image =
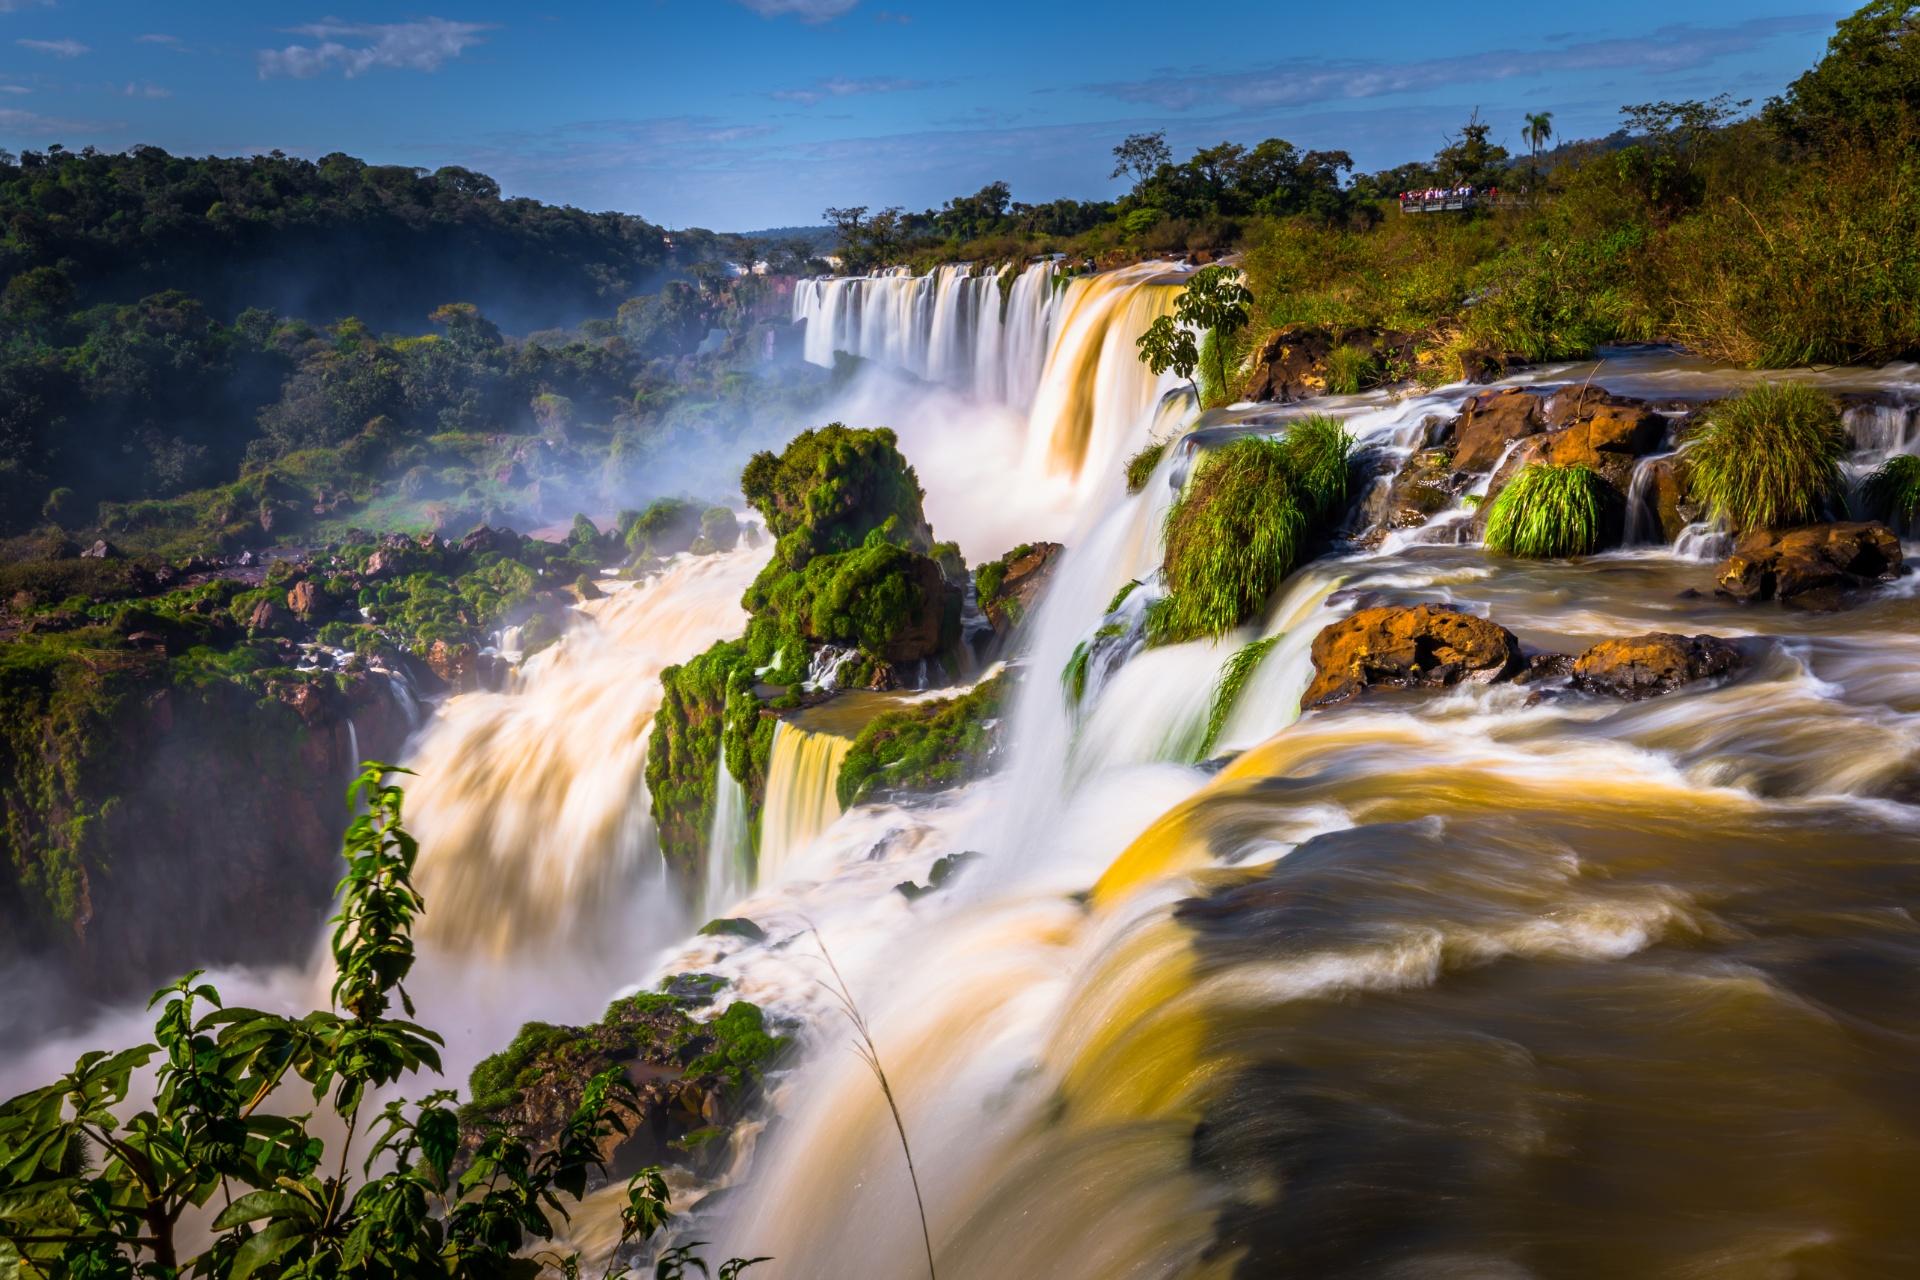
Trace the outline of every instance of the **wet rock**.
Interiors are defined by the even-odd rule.
[[[1302,699],[1303,709],[1351,699],[1369,688],[1439,688],[1464,682],[1487,683],[1510,678],[1522,668],[1521,646],[1511,632],[1491,621],[1446,604],[1367,608],[1321,630],[1310,651],[1316,675]]]
[[[996,634],[1005,637],[1029,615],[1049,583],[1064,547],[1051,541],[1026,544],[1021,550],[1023,554],[1011,556],[1004,561],[1004,574],[999,577],[991,597],[979,600],[980,606]]]
[[[698,930],[699,936],[724,937],[736,937],[754,943],[764,943],[768,938],[763,928],[749,918],[714,918]]]
[[[310,580],[302,580],[292,586],[287,593],[286,599],[287,607],[303,619],[311,619],[319,608],[321,603],[321,597],[317,585]]]
[[[1705,511],[1691,497],[1689,468],[1683,456],[1676,454],[1646,463],[1647,483],[1641,496],[1662,540],[1669,544],[1673,543],[1688,526],[1704,517]]]
[[[909,578],[918,595],[919,607],[900,629],[892,635],[881,655],[890,663],[915,663],[935,657],[945,646],[950,611],[957,619],[960,595],[947,581],[938,563],[928,556],[915,555],[908,566]]]
[[[1490,471],[1499,463],[1513,441],[1544,431],[1545,419],[1540,398],[1524,390],[1509,389],[1475,395],[1465,402],[1461,416],[1453,426],[1454,466],[1463,471],[1474,473]]]
[[[1451,507],[1466,485],[1468,476],[1456,468],[1454,450],[1443,447],[1421,450],[1411,455],[1386,490],[1383,509],[1379,513],[1379,523],[1390,529],[1414,528],[1424,524],[1433,516]]]
[[[1564,679],[1571,675],[1574,660],[1570,655],[1554,652],[1534,654],[1528,660],[1526,668],[1515,677],[1515,684],[1533,684],[1553,680]]]
[[[118,559],[122,557],[120,550],[105,540],[101,539],[96,541],[90,546],[80,552],[80,558],[107,559]]]
[[[1743,656],[1733,644],[1712,635],[1687,636],[1659,632],[1599,642],[1570,661],[1570,672],[1574,686],[1586,692],[1608,694],[1632,701],[1661,695],[1695,681],[1728,675],[1739,668]]]
[[[427,666],[435,676],[458,692],[475,687],[478,667],[478,651],[473,645],[461,643],[450,644],[442,638],[432,641],[424,660]]]
[[[1412,368],[1414,360],[1414,341],[1410,334],[1353,327],[1302,326],[1287,327],[1273,334],[1251,360],[1253,375],[1245,395],[1253,401],[1288,403],[1327,393],[1327,358],[1337,346],[1365,350],[1380,370]]]
[[[271,634],[283,629],[285,623],[285,613],[270,601],[262,600],[256,604],[249,618],[249,628],[256,633]]]
[[[1746,603],[1773,599],[1802,608],[1828,610],[1844,607],[1852,594],[1896,577],[1903,567],[1900,541],[1887,526],[1878,522],[1836,522],[1778,532],[1762,531],[1746,535],[1714,572],[1719,592]]]

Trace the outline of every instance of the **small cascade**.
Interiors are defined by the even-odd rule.
[[[782,719],[776,726],[771,751],[755,881],[760,887],[777,883],[782,873],[842,812],[836,789],[840,770],[852,745],[852,739],[835,734],[808,731]]]
[[[1657,465],[1675,456],[1672,452],[1646,455],[1636,462],[1631,475],[1626,503],[1625,546],[1662,545],[1664,541],[1652,487]]]
[[[1907,405],[1871,403],[1848,407],[1842,414],[1842,423],[1847,432],[1857,461],[1871,460],[1877,462],[1892,453],[1909,451],[1912,445],[1920,445],[1920,441],[1913,438],[1916,418],[1920,418],[1920,412]]]
[[[707,858],[707,875],[703,898],[703,909],[707,915],[717,915],[752,888],[752,856],[747,797],[743,786],[726,765],[724,739],[717,763],[715,805]]]

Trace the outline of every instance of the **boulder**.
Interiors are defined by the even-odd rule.
[[[1351,699],[1369,688],[1448,687],[1462,682],[1487,683],[1510,678],[1522,669],[1523,659],[1517,638],[1500,625],[1447,604],[1366,608],[1321,630],[1310,648],[1316,676],[1301,699],[1303,709]]]
[[[959,594],[947,581],[938,563],[928,556],[916,555],[911,558],[909,573],[911,583],[917,590],[921,605],[903,627],[894,633],[881,656],[891,663],[914,663],[934,657],[946,647],[949,613],[957,617]]]
[[[981,601],[981,607],[997,634],[1006,635],[1030,614],[1051,578],[1064,547],[1058,542],[1030,543],[1025,554],[1009,561],[992,599]]]
[[[303,580],[293,585],[286,595],[287,607],[303,619],[311,619],[320,606],[321,598],[317,586],[310,580]]]
[[[1350,347],[1369,352],[1378,367],[1412,368],[1415,356],[1413,336],[1398,331],[1379,331],[1361,327],[1330,328],[1323,326],[1295,325],[1273,333],[1250,360],[1252,375],[1245,396],[1252,401],[1290,403],[1326,393],[1328,355],[1337,347]]]
[[[102,538],[80,552],[81,558],[108,559],[116,559],[121,558],[121,551]]]
[[[471,644],[450,644],[443,639],[435,639],[429,648],[424,660],[434,675],[457,691],[473,687],[478,663],[478,652]]]
[[[1502,459],[1512,442],[1543,431],[1545,423],[1540,397],[1523,390],[1507,389],[1502,391],[1481,393],[1468,399],[1452,429],[1455,467],[1464,472],[1480,473],[1492,470]]]
[[[1641,495],[1648,516],[1658,530],[1662,541],[1672,544],[1687,527],[1705,516],[1705,509],[1691,497],[1689,468],[1683,455],[1675,454],[1646,462],[1648,481]]]
[[[1842,607],[1851,593],[1897,577],[1903,567],[1900,541],[1888,526],[1878,522],[1835,522],[1777,532],[1759,531],[1743,537],[1729,557],[1715,571],[1718,591],[1739,601],[1752,602],[1774,599],[1802,608],[1827,610]]]
[[[249,626],[251,630],[261,633],[272,633],[281,629],[284,621],[284,613],[269,600],[261,600],[255,606],[249,618]]]
[[[1742,664],[1741,652],[1725,640],[1709,635],[1687,636],[1658,632],[1600,642],[1572,659],[1570,672],[1574,686],[1587,692],[1608,694],[1630,700],[1639,700],[1667,693],[1689,682],[1728,675]]]
[[[1470,478],[1456,467],[1454,450],[1442,447],[1417,451],[1410,456],[1385,490],[1384,509],[1376,513],[1379,523],[1390,530],[1418,527],[1435,515],[1451,507]]]

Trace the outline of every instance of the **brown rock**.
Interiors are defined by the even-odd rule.
[[[998,634],[1007,634],[1030,614],[1050,580],[1063,548],[1061,544],[1050,542],[1031,543],[1029,552],[1009,563],[993,600],[981,601],[981,608]]]
[[[1899,538],[1885,525],[1878,522],[1836,522],[1778,532],[1760,531],[1745,536],[1731,554],[1715,571],[1719,591],[1745,603],[1774,598],[1801,608],[1832,609],[1841,607],[1850,593],[1896,577],[1903,567]]]
[[[891,663],[915,663],[935,656],[945,647],[949,609],[957,610],[957,592],[947,581],[937,562],[927,556],[917,555],[911,561],[910,578],[920,598],[920,606],[910,622],[894,636],[881,656]]]
[[[1410,456],[1386,489],[1384,510],[1378,513],[1379,521],[1391,530],[1419,527],[1434,515],[1452,506],[1458,495],[1466,486],[1467,475],[1456,468],[1454,452],[1446,447],[1418,451]]]
[[[1544,430],[1540,398],[1519,388],[1478,394],[1466,401],[1460,418],[1454,426],[1454,464],[1457,469],[1473,473],[1488,472],[1498,464],[1512,442]]]
[[[1574,685],[1588,692],[1611,694],[1633,701],[1664,694],[1693,681],[1726,675],[1741,666],[1742,656],[1732,644],[1711,635],[1686,636],[1655,632],[1634,637],[1603,641],[1572,659],[1571,672]]]
[[[303,619],[311,618],[320,605],[320,596],[317,586],[310,580],[302,580],[294,585],[288,592],[286,597],[287,607]]]
[[[1683,455],[1675,455],[1647,462],[1648,484],[1642,495],[1663,541],[1672,544],[1687,526],[1704,516],[1703,510],[1690,496],[1690,470]]]
[[[284,621],[284,616],[281,610],[270,601],[262,600],[257,603],[249,618],[249,628],[257,632],[270,633],[280,629]]]
[[[1303,709],[1350,699],[1370,687],[1446,687],[1465,681],[1488,683],[1512,677],[1523,665],[1519,643],[1512,633],[1493,622],[1448,605],[1385,606],[1362,610],[1323,629],[1312,643],[1311,656],[1317,674],[1302,699]]]
[[[426,664],[435,675],[454,689],[462,689],[471,686],[477,667],[477,650],[471,644],[450,644],[443,639],[435,639],[425,657]]]

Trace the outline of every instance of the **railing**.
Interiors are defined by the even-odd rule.
[[[1471,194],[1402,198],[1399,205],[1403,213],[1420,213],[1450,211],[1467,211],[1479,208],[1523,207],[1533,203],[1530,197],[1522,195],[1475,193]]]

